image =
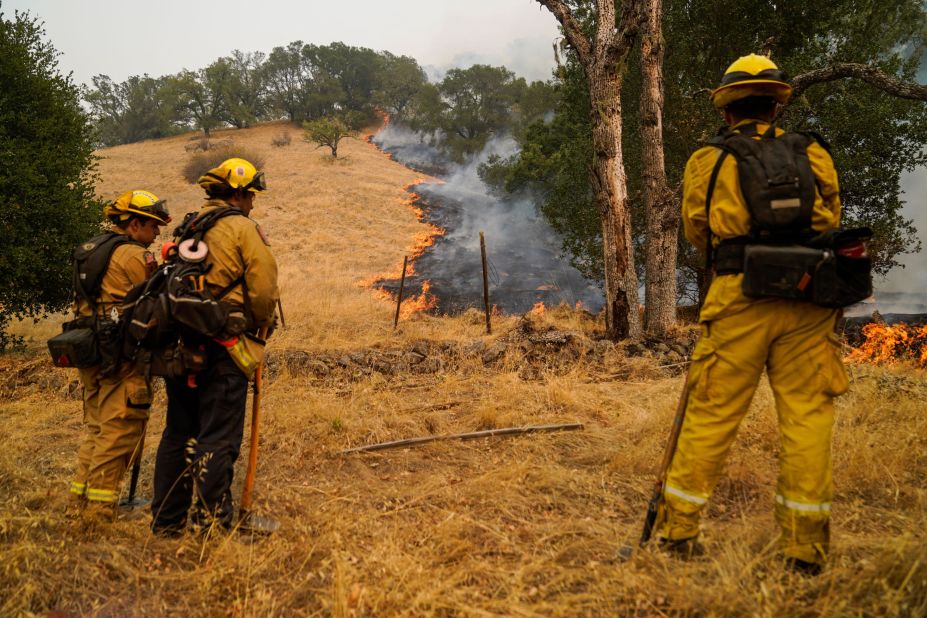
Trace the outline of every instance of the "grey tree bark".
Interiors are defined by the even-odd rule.
[[[642,336],[642,323],[639,308],[638,285],[635,268],[627,185],[621,141],[621,75],[643,19],[644,0],[624,0],[619,24],[617,23],[614,0],[596,0],[596,25],[593,37],[587,37],[567,4],[562,0],[536,0],[553,14],[561,24],[567,41],[575,51],[586,76],[590,93],[593,147],[594,155],[590,167],[590,181],[598,204],[602,229],[605,282],[607,337],[614,340],[625,338],[637,339]]]
[[[662,33],[663,0],[645,0],[646,21],[643,26],[641,45],[642,94],[640,102],[640,128],[642,147],[643,202],[645,207],[647,238],[645,265],[645,331],[650,335],[663,335],[675,325],[677,296],[676,268],[677,264],[677,238],[680,215],[677,199],[668,186],[665,172],[663,134],[664,87],[663,72],[664,44]]]

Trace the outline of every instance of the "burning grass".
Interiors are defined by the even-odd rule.
[[[927,387],[922,370],[853,365],[851,392],[839,399],[834,441],[833,565],[819,578],[805,579],[784,572],[773,550],[776,531],[772,511],[778,442],[772,396],[764,383],[742,427],[705,525],[710,559],[684,564],[647,551],[622,564],[613,558],[618,545],[635,540],[683,379],[678,368],[645,352],[594,341],[603,326],[585,312],[549,306],[531,316],[541,334],[545,325],[576,333],[577,355],[554,357],[512,339],[506,352],[486,362],[519,324],[515,317],[494,316],[494,336],[485,336],[481,312],[449,318],[415,314],[392,331],[393,308],[355,282],[392,267],[423,227],[401,202],[414,175],[361,142],[347,142],[348,165],[328,166],[304,143],[267,151],[268,193],[259,197],[256,217],[270,234],[280,267],[288,328],[274,335],[271,352],[352,352],[366,347],[380,354],[438,340],[472,351],[427,373],[370,371],[366,365],[320,376],[281,368],[265,388],[256,510],[282,520],[281,532],[265,540],[223,535],[166,540],[149,536],[147,513],[128,514],[101,536],[74,532],[62,516],[81,426],[75,375],[46,366],[41,348],[55,321],[17,326],[32,341],[29,353],[0,357],[0,422],[5,440],[0,459],[0,615],[228,615],[384,616],[397,615],[758,615],[915,616],[927,613],[927,419]],[[184,137],[107,149],[102,190],[107,197],[129,187],[146,187],[169,199],[175,218],[198,206],[201,196],[179,174]],[[584,422],[585,431],[467,442],[448,442],[365,455],[335,456],[344,448],[401,438],[521,425]],[[143,457],[142,492],[148,494],[165,402],[159,388]],[[235,141],[264,148],[281,124],[235,132]],[[150,186],[150,169],[179,169]],[[240,496],[244,457],[232,491]]]
[[[894,324],[890,325],[878,322],[873,322],[862,327],[861,334],[865,337],[865,341],[859,346],[852,349],[847,358],[848,362],[869,362],[879,364],[908,364],[919,367],[927,367],[927,325],[913,326],[903,323]]]

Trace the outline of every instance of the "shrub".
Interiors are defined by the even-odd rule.
[[[263,169],[265,162],[264,156],[259,153],[237,145],[229,144],[192,155],[183,169],[183,176],[189,182],[195,184],[201,176],[227,159],[236,157],[244,159],[250,162],[259,170]]]
[[[10,320],[43,315],[66,308],[72,299],[70,259],[72,248],[99,231],[102,204],[94,198],[96,177],[94,150],[95,131],[80,104],[80,91],[68,75],[62,75],[57,63],[58,53],[46,38],[41,22],[26,12],[16,11],[11,19],[0,12],[0,81],[3,85],[0,97],[0,213],[2,217],[3,242],[0,259],[0,350],[18,341],[5,331]]]
[[[291,137],[289,132],[284,132],[272,138],[271,145],[275,147],[281,147],[290,145],[291,141]]]

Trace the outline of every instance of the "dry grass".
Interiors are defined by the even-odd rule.
[[[368,375],[347,381],[281,373],[266,387],[256,510],[280,518],[283,529],[271,538],[251,540],[234,534],[166,540],[149,536],[145,512],[123,517],[101,536],[74,533],[62,517],[80,429],[79,400],[62,372],[47,367],[35,345],[27,355],[0,357],[0,423],[4,437],[0,467],[0,616],[61,611],[76,615],[342,616],[437,615],[597,615],[920,616],[927,612],[927,418],[927,385],[922,372],[856,365],[851,393],[839,400],[835,443],[834,561],[823,576],[811,580],[785,573],[773,552],[776,530],[772,515],[777,439],[771,393],[764,384],[742,429],[705,524],[711,559],[685,564],[645,551],[624,564],[613,559],[618,545],[635,540],[682,380],[648,359],[629,359],[616,349],[606,357],[619,380],[580,359],[570,370],[542,373],[538,379],[520,378],[517,356],[491,369],[474,356],[455,369],[426,375]],[[402,204],[402,186],[416,177],[359,140],[345,143],[346,164],[329,164],[302,142],[282,150],[267,147],[279,124],[235,133],[254,148],[266,148],[269,192],[258,200],[257,217],[268,231],[280,263],[288,329],[274,339],[272,347],[313,350],[399,344],[419,339],[468,341],[483,338],[480,320],[418,317],[391,331],[392,308],[356,283],[393,268],[422,226]],[[169,199],[176,217],[199,204],[198,191],[179,177],[183,137],[111,149],[104,154],[105,193],[144,186]],[[586,423],[585,432],[468,442],[441,442],[417,448],[339,458],[339,449],[390,439],[497,427],[572,421]],[[157,438],[163,427],[164,395],[159,393],[144,454],[142,488],[148,493]],[[539,318],[560,327],[592,333],[598,326],[578,313],[559,309]],[[54,324],[18,326],[38,340]],[[176,156],[175,170],[153,183],[152,169],[164,169]],[[499,335],[515,325],[513,317],[495,323]],[[240,492],[241,466],[233,490]]]

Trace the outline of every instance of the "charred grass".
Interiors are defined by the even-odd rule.
[[[127,512],[104,530],[78,530],[63,516],[81,428],[79,393],[72,374],[47,367],[40,346],[55,329],[55,320],[16,326],[31,344],[25,353],[0,357],[0,615],[388,616],[392,615],[557,616],[593,615],[920,616],[927,612],[927,419],[927,384],[922,371],[854,365],[851,392],[839,399],[834,444],[833,564],[817,579],[786,573],[775,553],[776,528],[772,515],[778,439],[771,392],[762,385],[744,422],[704,524],[710,558],[686,564],[647,550],[622,563],[614,555],[619,546],[636,541],[681,385],[681,369],[647,354],[602,345],[595,340],[601,326],[582,312],[560,309],[533,318],[541,325],[578,333],[576,354],[542,354],[515,341],[488,362],[485,353],[521,327],[517,317],[498,317],[489,337],[480,318],[416,316],[392,330],[392,308],[358,283],[397,267],[411,239],[425,229],[401,202],[414,175],[358,139],[345,143],[346,164],[331,166],[306,143],[271,149],[270,140],[286,126],[272,125],[231,133],[234,140],[265,153],[270,191],[260,197],[256,217],[269,233],[279,262],[287,326],[272,339],[273,354],[321,354],[409,348],[423,341],[455,352],[427,371],[300,371],[280,362],[265,386],[255,511],[280,519],[281,531],[267,539],[223,533],[167,539],[150,536],[147,512]],[[106,196],[131,188],[149,188],[168,201],[176,220],[199,205],[199,190],[181,178],[185,137],[107,149],[102,166]],[[470,441],[448,441],[378,453],[338,455],[342,449],[389,440],[502,427],[579,421],[584,431]],[[158,389],[143,457],[141,494],[150,495],[152,465],[163,422],[164,389]],[[248,434],[232,491],[240,496]],[[151,169],[168,170],[153,184]]]

